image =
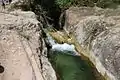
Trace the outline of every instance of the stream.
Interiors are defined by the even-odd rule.
[[[82,59],[81,57],[75,49],[75,46],[74,45],[65,43],[61,44],[57,43],[49,34],[47,34],[47,38],[45,39],[46,41],[51,47],[48,52],[49,52],[48,55],[49,60],[51,63],[53,67],[56,72],[56,77],[57,75],[58,80],[106,80],[102,78],[100,74],[99,74],[95,68],[89,64],[88,63],[87,61]]]
[[[60,44],[56,41],[50,36],[49,31],[43,29],[43,30],[45,33],[45,40],[46,46],[48,50],[48,55],[47,53],[48,58],[51,63],[53,67],[56,72],[56,77],[57,75],[58,80],[105,80],[105,79],[97,70],[93,64],[88,58],[84,57],[84,55],[80,55],[81,51],[80,53],[77,49],[74,48],[79,46],[79,44],[76,45],[65,43],[63,40],[61,44]],[[62,10],[59,5],[55,3],[55,0],[43,0],[37,1],[35,0],[35,4],[33,5],[37,4],[41,5],[40,9],[38,5],[38,10],[34,10],[33,12],[34,12],[38,15],[42,15],[37,18],[40,18],[41,16],[45,19],[43,21],[39,20],[42,22],[43,26],[44,29],[50,28],[51,30],[51,25],[54,29],[55,28],[58,30],[64,30],[62,29],[65,23],[65,19],[64,8]],[[41,14],[41,10],[43,12],[44,14]],[[60,36],[55,35],[58,37]]]

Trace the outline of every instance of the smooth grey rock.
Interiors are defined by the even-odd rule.
[[[107,80],[120,80],[120,64],[119,66],[120,60],[120,47],[119,49],[120,45],[120,22],[119,24],[120,18],[120,9],[114,9],[116,10],[110,9],[103,9],[95,7],[93,8],[88,8],[84,7],[80,8],[76,7],[71,7],[70,9],[66,10],[66,20],[64,28],[69,34],[73,34],[76,38],[80,45],[85,49],[89,51],[89,54],[87,54],[90,59],[95,65],[99,72],[104,76],[108,75],[107,76]]]

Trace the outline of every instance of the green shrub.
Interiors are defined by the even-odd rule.
[[[75,0],[55,0],[55,2],[58,6],[59,5],[60,8],[67,8],[71,6],[74,1]]]
[[[103,8],[117,8],[118,2],[117,0],[101,0],[97,2],[97,6]]]
[[[74,4],[78,6],[81,6],[94,7],[95,5],[96,2],[96,6],[103,8],[116,8],[119,3],[120,5],[120,0],[74,0]]]
[[[95,4],[96,2],[96,6],[100,7],[103,8],[118,8],[116,7],[120,4],[120,0],[55,0],[55,2],[58,6],[59,5],[60,8],[64,9],[68,8],[73,5],[76,6],[80,6],[93,7],[95,6]]]

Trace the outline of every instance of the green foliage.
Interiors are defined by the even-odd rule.
[[[113,0],[101,0],[97,2],[97,6],[103,8],[117,8],[118,2],[119,1]]]
[[[58,6],[59,5],[60,8],[66,8],[71,6],[74,0],[55,0],[55,2]]]
[[[103,8],[118,8],[116,7],[120,4],[120,0],[55,0],[56,4],[60,6],[58,7],[65,9],[63,8],[68,8],[73,5],[76,6],[81,6],[92,7],[97,6]]]
[[[116,8],[119,3],[120,5],[120,0],[74,0],[74,4],[80,6],[87,6],[92,7],[97,6],[103,8]]]

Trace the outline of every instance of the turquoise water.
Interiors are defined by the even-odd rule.
[[[96,80],[94,75],[93,73],[90,65],[86,63],[87,62],[83,60],[79,57],[81,56],[74,56],[69,54],[72,54],[72,51],[58,51],[54,50],[54,51],[52,50],[49,55],[49,59],[53,66],[53,67],[55,70],[57,74],[58,78],[58,80]]]
[[[59,44],[53,39],[52,38],[48,33],[47,35],[46,42],[53,47],[48,51],[48,56],[49,60],[51,63],[53,67],[56,72],[56,74],[58,78],[58,80],[105,80],[104,77],[99,74],[97,70],[91,62],[92,61],[90,61],[86,58],[82,56],[82,58],[79,56],[76,55],[80,54],[75,50],[75,46],[71,44],[63,43],[64,44]]]

